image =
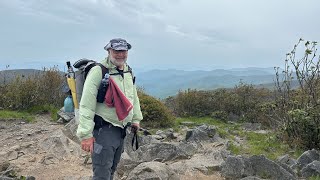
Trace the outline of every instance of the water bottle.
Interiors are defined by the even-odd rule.
[[[104,102],[105,97],[109,82],[109,75],[107,72],[104,77],[101,81],[98,91],[97,98],[97,102],[102,103]]]
[[[74,107],[72,97],[71,95],[68,95],[64,101],[64,112],[74,112]]]

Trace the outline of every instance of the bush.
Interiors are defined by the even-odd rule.
[[[276,87],[277,91],[275,92],[277,109],[275,110],[279,129],[282,130],[282,137],[290,144],[294,144],[303,149],[313,149],[311,148],[320,149],[320,108],[319,110],[320,88],[320,56],[316,55],[317,51],[317,42],[306,41],[304,44],[304,48],[303,57],[296,57],[298,47],[304,40],[300,39],[296,45],[295,43],[293,50],[289,53],[287,55],[284,65],[284,69],[280,75],[279,72],[279,68],[275,67],[276,73]],[[297,87],[294,88],[295,83]]]
[[[194,116],[201,117],[210,115],[212,111],[212,105],[211,100],[209,96],[209,92],[205,91],[200,91],[188,89],[188,90],[179,92],[174,101],[174,113],[182,117],[190,117]],[[170,99],[165,100],[168,102],[169,100]]]
[[[209,116],[225,121],[229,120],[229,116],[232,115],[238,119],[248,122],[259,122],[265,125],[269,125],[269,111],[266,111],[265,103],[273,102],[272,94],[270,90],[261,88],[256,88],[252,85],[249,85],[241,82],[239,85],[232,89],[220,89],[209,91],[188,90],[184,91],[180,91],[176,97],[169,97],[165,100],[165,104],[173,111],[175,115],[182,117],[198,117]]]
[[[139,90],[138,93],[141,108],[144,120],[141,122],[143,126],[151,127],[153,128],[162,127],[160,128],[170,127],[174,125],[174,121],[175,119],[174,117],[168,108],[160,101],[155,98],[144,93],[143,91]]]
[[[224,111],[214,111],[211,115],[212,118],[221,120],[225,122],[228,120],[228,114]]]
[[[55,66],[54,68],[46,69],[38,73],[27,77],[21,76],[17,76],[11,81],[7,83],[0,85],[0,95],[1,93],[0,107],[5,109],[16,110],[26,110],[31,108],[35,106],[43,106],[48,104],[52,105],[56,107],[62,107],[64,99],[66,95],[61,89],[62,85],[65,83],[66,79]]]

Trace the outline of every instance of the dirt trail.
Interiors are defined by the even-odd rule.
[[[72,155],[60,161],[52,156],[49,152],[44,151],[39,145],[39,142],[49,136],[55,131],[63,127],[63,125],[52,122],[49,115],[38,115],[33,123],[27,123],[21,120],[0,120],[0,140],[1,144],[0,148],[0,152],[7,152],[7,159],[9,159],[9,163],[17,167],[18,175],[28,176],[33,176],[38,180],[75,179],[79,179],[76,177],[82,177],[91,176],[91,165],[84,165],[84,158]]]

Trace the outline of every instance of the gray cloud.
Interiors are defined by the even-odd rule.
[[[286,54],[300,37],[310,40],[319,41],[320,33],[320,24],[317,19],[320,15],[318,9],[320,2],[313,0],[302,1],[298,0],[286,0],[282,1],[270,0],[244,0],[234,1],[230,0],[220,1],[204,0],[196,1],[188,0],[182,1],[162,0],[155,1],[139,0],[135,1],[127,0],[63,0],[59,1],[39,0],[2,0],[0,4],[0,22],[2,26],[0,30],[0,41],[5,43],[0,44],[0,66],[12,61],[21,62],[52,62],[63,63],[67,60],[71,60],[84,57],[101,59],[107,54],[102,48],[111,37],[124,37],[134,45],[130,55],[130,61],[134,66],[147,67],[176,67],[201,68],[259,66],[270,66],[281,65]]]

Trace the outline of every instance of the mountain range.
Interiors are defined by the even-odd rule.
[[[134,71],[136,78],[136,85],[144,89],[146,93],[158,98],[164,98],[175,95],[179,90],[194,89],[203,90],[207,90],[221,88],[232,88],[240,82],[256,85],[260,87],[264,87],[264,85],[270,87],[272,86],[275,77],[274,68],[258,68],[250,67],[251,68],[223,69],[219,69],[208,71],[196,70],[198,71],[175,70],[177,69],[157,70],[157,69],[146,71]],[[0,82],[9,81],[17,75],[21,75],[26,76],[33,75],[41,72],[40,70],[28,69],[17,69],[13,70],[8,70],[0,71]]]
[[[236,69],[231,69],[227,70],[223,69],[218,69],[210,71],[188,71],[171,69],[165,70],[152,70],[144,72],[136,73],[136,81],[138,86],[140,86],[149,94],[159,98],[163,98],[174,95],[180,90],[192,89],[205,90],[221,88],[229,88],[233,87],[241,82],[256,85],[263,86],[263,84],[268,84],[273,83],[275,77],[274,68],[238,68]]]

